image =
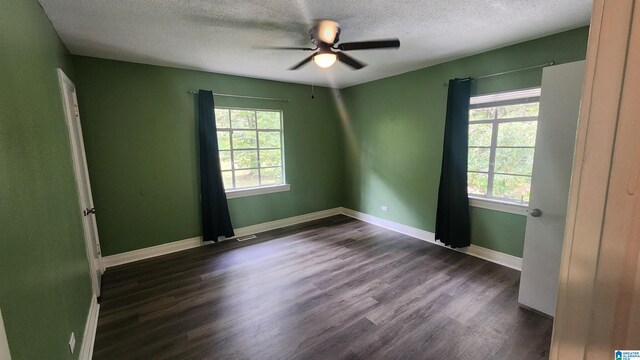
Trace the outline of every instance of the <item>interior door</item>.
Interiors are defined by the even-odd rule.
[[[543,72],[538,126],[528,215],[526,227],[521,278],[519,293],[519,303],[554,317],[562,248],[577,126],[584,75],[584,61],[580,61],[544,68]]]
[[[101,253],[98,235],[95,215],[96,211],[94,207],[93,202],[86,159],[75,86],[60,68],[58,71],[59,79],[63,97],[63,101],[72,153],[73,164],[81,211],[84,233],[87,255],[90,267],[93,290],[96,296],[100,296],[101,278],[104,268],[101,258]]]

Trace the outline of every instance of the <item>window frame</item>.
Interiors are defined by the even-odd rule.
[[[518,176],[531,178],[533,174],[518,174],[495,172],[496,158],[497,149],[508,148],[533,149],[535,154],[535,142],[533,146],[498,146],[498,142],[499,126],[506,123],[539,121],[539,115],[534,117],[503,118],[499,119],[497,110],[493,119],[473,120],[469,120],[469,126],[477,124],[492,124],[491,141],[490,146],[468,146],[468,150],[475,149],[489,149],[489,162],[487,171],[467,170],[467,174],[475,173],[487,175],[487,189],[486,194],[469,193],[470,203],[471,206],[523,215],[526,215],[529,202],[523,202],[516,200],[493,195],[493,187],[495,180],[495,175]],[[535,102],[540,103],[540,87],[525,89],[476,96],[472,97],[470,100],[469,110],[530,103]]]
[[[231,165],[231,169],[225,170],[221,169],[221,176],[223,172],[231,172],[233,188],[224,188],[228,199],[286,191],[290,191],[290,185],[286,180],[285,152],[284,135],[284,111],[279,109],[270,109],[243,107],[221,106],[214,106],[214,110],[225,110],[229,111],[229,128],[218,128],[216,123],[216,136],[219,131],[229,133],[229,150],[224,150],[218,149],[218,155],[220,160],[220,152],[229,152],[229,157]],[[254,112],[256,119],[256,129],[247,129],[233,128],[231,114],[231,110],[250,111]],[[256,135],[256,148],[233,148],[233,135],[234,131],[253,131]],[[257,112],[276,112],[280,114],[280,129],[259,129],[257,122]],[[257,167],[236,169],[234,159],[234,153],[238,151],[256,151],[257,157]],[[258,186],[236,188],[236,171],[244,171],[246,170],[258,170]],[[261,150],[280,150],[280,166],[261,167],[260,158],[260,154]],[[260,148],[260,142],[259,134],[262,132],[272,132],[280,134],[280,147],[268,148]],[[275,184],[268,184],[262,185],[261,173],[263,169],[270,169],[273,168],[281,168],[282,182]]]

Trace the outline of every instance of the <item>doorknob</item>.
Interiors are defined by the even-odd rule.
[[[536,208],[535,208],[530,211],[530,215],[533,217],[540,217],[542,215],[542,211],[540,209]]]
[[[88,209],[90,208],[86,208],[83,212],[84,216],[88,216],[90,214],[94,214],[96,213],[96,209],[94,208]]]

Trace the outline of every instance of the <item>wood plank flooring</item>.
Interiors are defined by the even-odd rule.
[[[518,307],[517,299],[519,275],[517,271],[343,216],[338,216],[259,234],[257,239],[243,242],[228,241],[108,269],[104,276],[94,359],[400,359],[547,359],[552,326],[550,319]]]

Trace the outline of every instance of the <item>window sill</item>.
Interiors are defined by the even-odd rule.
[[[528,216],[528,205],[507,202],[498,200],[483,198],[473,197],[469,197],[469,203],[471,207],[481,208],[486,209],[520,215]]]
[[[227,190],[226,195],[227,199],[231,199],[244,197],[274,193],[281,192],[285,192],[290,190],[290,184],[282,184],[280,185],[267,186],[259,187],[242,189],[234,190]]]

